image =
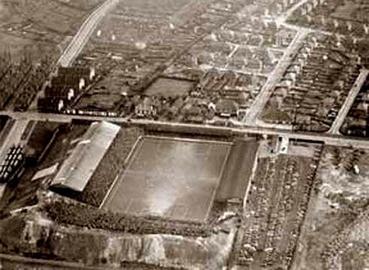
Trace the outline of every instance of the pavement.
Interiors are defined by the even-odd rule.
[[[340,133],[339,131],[345,120],[349,112],[353,105],[356,98],[363,86],[366,81],[369,74],[369,70],[365,69],[362,69],[359,75],[351,89],[347,97],[338,114],[329,131],[327,132],[330,134],[336,134],[336,135]]]

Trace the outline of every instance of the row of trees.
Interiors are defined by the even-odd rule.
[[[14,109],[22,111],[26,110],[33,100],[37,93],[41,88],[51,70],[52,64],[52,58],[46,55],[40,59],[34,59],[26,49],[19,61],[13,60],[12,56],[8,51],[0,53],[0,109],[4,109],[12,105],[14,106]]]

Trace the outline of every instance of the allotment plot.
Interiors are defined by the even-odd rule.
[[[116,212],[135,215],[153,215],[178,220],[205,221],[210,210],[222,175],[222,171],[230,150],[231,144],[219,142],[187,140],[155,137],[142,137],[138,143],[130,159],[130,163],[121,177],[115,184],[103,206],[104,209]]]

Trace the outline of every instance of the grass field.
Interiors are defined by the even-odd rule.
[[[27,52],[35,57],[41,57],[47,52],[57,55],[62,48],[57,45],[63,45],[66,37],[74,35],[82,23],[97,5],[103,2],[103,0],[76,0],[72,1],[58,0],[39,0],[35,1],[21,0],[0,0],[0,41],[0,51],[10,51],[14,59],[18,60],[19,56],[23,50],[27,50]]]
[[[212,205],[213,201],[231,145],[226,143],[203,141],[183,140],[155,137],[142,137],[138,142],[132,155],[128,167],[112,189],[102,207],[107,210],[134,215],[151,215],[180,220],[189,220],[199,222],[205,221]]]
[[[174,96],[182,96],[187,95],[193,84],[193,82],[183,80],[179,80],[163,78],[160,78],[152,84],[146,91],[145,94],[149,95],[150,96],[156,96],[158,95],[167,97],[169,96],[173,97]]]

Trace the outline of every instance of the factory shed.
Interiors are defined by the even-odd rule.
[[[64,161],[54,179],[51,186],[58,189],[69,190],[76,192],[82,192],[88,183],[90,179],[120,130],[119,126],[106,122],[94,122],[89,128],[83,136],[67,159]]]

